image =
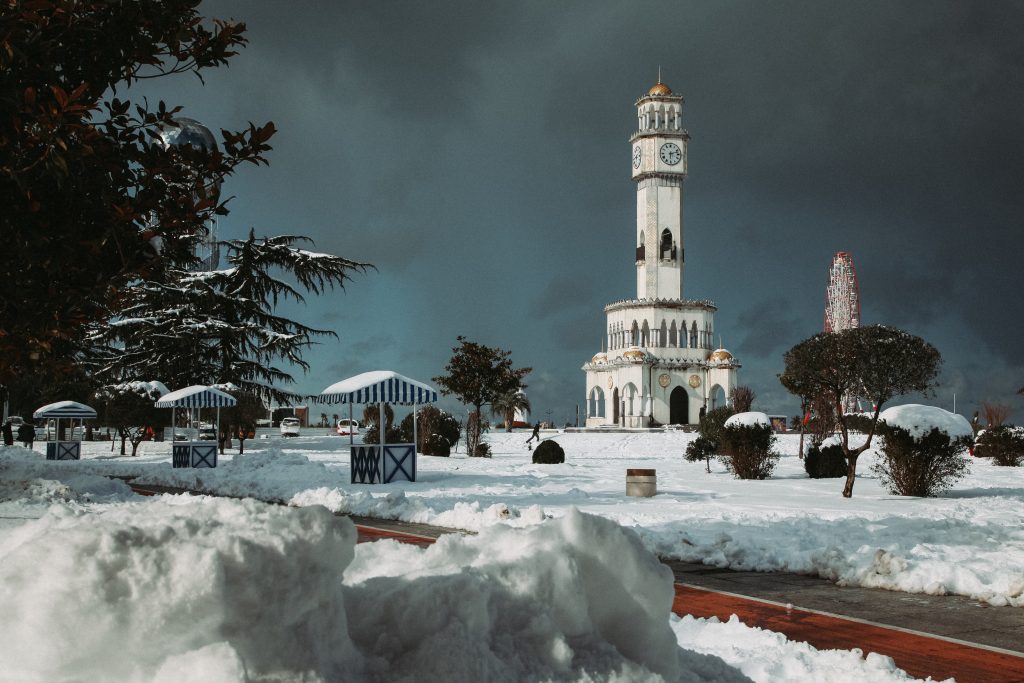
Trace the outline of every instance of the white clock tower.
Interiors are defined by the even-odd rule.
[[[682,126],[683,97],[675,94],[660,81],[637,102],[638,130],[632,135],[632,176],[637,192],[637,295],[639,299],[677,299],[681,298],[684,255],[683,244],[683,185],[687,170],[687,144],[690,136]]]
[[[636,102],[638,129],[630,138],[632,170],[637,195],[635,232],[637,289],[636,298],[606,305],[607,327],[606,347],[581,368],[587,373],[587,426],[649,427],[668,424],[694,424],[703,410],[725,404],[735,384],[739,361],[726,349],[713,350],[715,305],[711,301],[682,299],[683,260],[683,188],[687,170],[687,146],[691,136],[682,125],[683,97],[674,93],[660,81]]]

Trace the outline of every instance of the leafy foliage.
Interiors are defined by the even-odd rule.
[[[1001,425],[990,429],[987,429],[979,435],[974,453],[978,457],[991,457],[995,465],[1015,467],[1024,465],[1024,429],[1010,425]]]
[[[770,477],[779,458],[773,449],[776,438],[771,427],[767,425],[730,425],[723,428],[720,436],[721,442],[721,459],[729,471],[738,479],[753,479],[762,480]]]
[[[779,377],[782,384],[792,393],[807,401],[825,397],[834,408],[842,438],[841,445],[848,464],[847,476],[843,491],[844,498],[852,496],[858,456],[870,446],[883,404],[895,397],[910,392],[926,393],[937,375],[941,359],[938,351],[922,339],[899,329],[881,325],[818,334],[795,345],[785,355],[785,370]],[[862,396],[871,402],[874,408],[866,440],[861,446],[851,450],[849,443],[849,430],[843,410],[843,398],[848,395]]]
[[[557,464],[564,463],[565,457],[564,451],[560,445],[554,440],[549,439],[540,442],[533,452],[531,461],[535,464]]]
[[[420,408],[416,413],[417,419],[417,451],[425,455],[429,455],[446,457],[450,455],[451,449],[459,440],[461,433],[461,427],[457,419],[450,414],[434,406],[428,405]],[[413,414],[409,413],[400,424],[400,441],[405,442],[413,442]]]
[[[890,492],[898,495],[928,497],[948,488],[957,480],[966,475],[969,469],[969,462],[965,454],[970,441],[969,437],[952,437],[936,428],[921,437],[917,438],[901,427],[880,423],[878,431],[884,438],[884,445],[880,450],[881,456],[872,469],[880,478],[882,483]]]
[[[847,471],[847,463],[841,447],[837,443],[823,448],[816,445],[812,446],[806,456],[804,463],[805,470],[810,478],[816,479],[825,478],[836,478],[845,476]]]
[[[40,0],[6,4],[0,15],[0,214],[4,245],[0,255],[0,317],[0,384],[44,364],[70,368],[80,348],[83,326],[117,307],[126,284],[147,275],[156,263],[154,244],[176,261],[185,262],[210,217],[227,214],[226,202],[208,192],[244,163],[263,164],[275,126],[271,123],[235,133],[224,131],[224,150],[210,154],[190,149],[167,148],[158,142],[160,127],[169,126],[180,108],[125,101],[117,96],[136,80],[189,72],[201,77],[203,70],[223,65],[246,43],[244,24],[235,22],[204,23],[197,12],[198,0],[136,0],[129,2],[82,0],[72,3]]]
[[[530,413],[531,407],[529,400],[525,394],[517,390],[517,391],[506,393],[496,398],[491,404],[492,413],[494,417],[503,419],[506,432],[511,432],[513,427],[514,418],[517,411],[527,415]]]
[[[234,386],[222,386],[218,388],[226,391],[236,398],[238,404],[221,410],[222,433],[219,437],[221,454],[231,439],[238,439],[238,454],[244,454],[244,443],[256,430],[258,421],[267,415],[267,408],[262,399],[254,393],[242,390]]]
[[[452,348],[453,354],[445,368],[445,374],[433,378],[440,388],[442,394],[457,396],[463,403],[473,406],[474,410],[467,428],[467,453],[476,454],[482,430],[481,410],[484,405],[492,404],[501,397],[525,388],[522,379],[531,372],[531,368],[512,368],[511,352],[468,341],[464,336],[457,336],[458,346]]]
[[[362,421],[366,428],[363,435],[363,443],[380,443],[380,411],[377,404],[368,404],[363,408]],[[398,443],[405,440],[400,430],[394,426],[394,411],[390,404],[384,403],[385,443]]]
[[[697,462],[704,461],[706,464],[706,471],[710,474],[710,458],[717,453],[718,443],[702,435],[700,435],[688,444],[685,453],[685,459],[689,462]]]
[[[164,394],[160,387],[151,382],[140,382],[136,381],[104,387],[96,392],[95,398],[104,404],[106,417],[109,426],[115,427],[121,442],[120,449],[121,456],[126,454],[126,442],[130,442],[132,447],[131,455],[136,457],[138,446],[152,433],[151,429],[159,425],[170,417],[164,409],[155,408],[154,404]]]

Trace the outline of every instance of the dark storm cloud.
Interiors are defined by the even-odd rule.
[[[971,400],[1024,384],[1019,338],[1024,331],[1019,258],[1024,200],[1024,40],[1024,4],[1005,2],[563,2],[205,3],[206,14],[247,20],[252,44],[227,68],[210,75],[206,89],[182,79],[159,95],[220,128],[273,119],[278,127],[270,166],[232,178],[233,212],[221,225],[224,233],[298,231],[315,237],[318,248],[378,265],[329,304],[299,311],[310,324],[344,324],[343,341],[311,350],[310,361],[335,373],[393,366],[426,379],[439,373],[458,334],[512,350],[517,364],[536,367],[530,391],[533,404],[568,414],[584,395],[581,365],[600,348],[606,302],[635,296],[633,184],[629,181],[628,138],[635,125],[633,103],[653,82],[660,64],[666,82],[685,97],[684,122],[693,135],[685,200],[686,296],[711,298],[719,305],[715,331],[742,356],[741,383],[750,383],[771,412],[791,412],[776,379],[784,349],[821,329],[828,264],[834,251],[851,251],[860,276],[865,320],[905,327],[936,343],[946,358],[943,382]],[[396,343],[367,343],[386,333]]]

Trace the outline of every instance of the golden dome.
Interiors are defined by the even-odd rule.
[[[711,353],[708,358],[708,362],[724,362],[733,360],[733,355],[728,351],[726,349],[720,348]]]
[[[622,356],[625,360],[636,361],[644,361],[647,357],[647,353],[639,348],[634,346],[624,352]]]
[[[671,89],[667,85],[660,82],[660,81],[649,89],[648,95],[671,95],[672,93]]]
[[[591,363],[603,363],[607,361],[607,354],[604,352],[599,352],[592,357]]]

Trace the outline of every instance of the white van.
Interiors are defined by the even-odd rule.
[[[294,417],[286,417],[281,420],[280,427],[280,432],[283,437],[298,437],[300,434],[300,428],[301,424],[298,418]]]

